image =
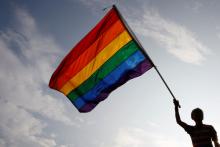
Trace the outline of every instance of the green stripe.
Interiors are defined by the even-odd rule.
[[[71,101],[73,101],[78,97],[83,95],[92,88],[100,81],[106,76],[119,65],[124,61],[137,50],[138,50],[138,46],[137,45],[134,41],[131,41],[124,46],[112,57],[106,62],[91,76],[77,88],[70,92],[67,96]]]

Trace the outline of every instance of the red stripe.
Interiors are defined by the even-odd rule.
[[[62,84],[58,84],[57,81],[60,75],[65,74],[66,69],[68,69],[71,64],[72,63],[76,60],[77,60],[80,55],[88,49],[91,44],[95,42],[99,37],[101,35],[111,27],[119,18],[115,9],[111,9],[107,14],[89,33],[77,44],[63,60],[58,67],[51,77],[50,82],[49,84],[50,88],[56,89],[58,90]]]
[[[121,21],[119,20],[112,26],[111,26],[109,30],[108,30],[95,41],[89,48],[78,57],[78,59],[71,63],[68,68],[65,68],[66,70],[62,72],[66,74],[63,74],[59,75],[59,77],[56,82],[57,88],[60,89],[64,86],[63,85],[73,77],[79,72],[100,53],[100,51],[104,50],[106,46],[110,43],[122,33],[125,29]]]

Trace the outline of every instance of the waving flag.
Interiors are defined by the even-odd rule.
[[[116,7],[113,7],[99,23],[77,44],[63,60],[51,77],[49,85],[52,89],[56,89],[66,95],[69,99],[80,112],[89,112],[100,102],[107,98],[108,95],[115,89],[131,79],[141,75],[152,67],[154,66],[147,55],[136,41],[124,22]]]

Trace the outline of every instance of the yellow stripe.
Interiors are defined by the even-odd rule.
[[[121,48],[126,44],[132,39],[128,33],[127,31],[124,31],[116,38],[103,49],[91,62],[86,65],[83,69],[67,82],[64,85],[59,91],[66,95],[70,92],[76,88],[86,80],[98,69]]]

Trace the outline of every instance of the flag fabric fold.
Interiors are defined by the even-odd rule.
[[[76,108],[81,112],[89,112],[100,102],[107,98],[107,97],[111,92],[131,79],[140,76],[152,67],[154,67],[150,59],[143,51],[131,34],[122,20],[117,9],[113,7],[99,23],[76,45],[63,60],[53,74],[49,83],[49,87],[59,91],[66,95]]]

